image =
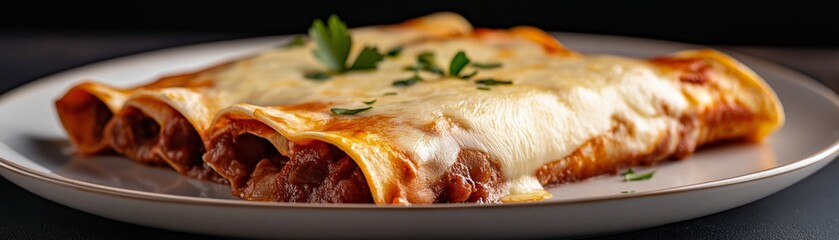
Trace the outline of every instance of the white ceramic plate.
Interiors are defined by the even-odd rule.
[[[403,207],[352,204],[330,205],[247,202],[230,197],[229,187],[180,177],[173,171],[143,166],[120,157],[111,156],[83,158],[74,156],[54,112],[53,101],[74,83],[87,79],[93,79],[121,86],[128,86],[152,80],[159,76],[198,68],[280,44],[288,38],[273,37],[222,42],[170,49],[115,59],[75,69],[36,81],[0,97],[0,172],[4,177],[38,195],[73,208],[116,220],[178,231],[229,236],[267,238],[368,237],[459,237],[504,238],[581,236],[639,229],[693,218],[725,210],[756,200],[780,190],[809,175],[828,163],[837,155],[839,132],[839,98],[832,92],[805,76],[775,64],[738,54],[733,54],[762,75],[777,92],[787,112],[787,125],[762,144],[730,144],[702,149],[686,161],[669,162],[639,171],[657,171],[653,180],[625,183],[617,176],[606,176],[550,189],[555,198],[541,202],[522,204],[484,205],[451,204]],[[588,53],[607,53],[646,57],[700,46],[658,41],[605,36],[561,33],[557,36],[571,48]]]

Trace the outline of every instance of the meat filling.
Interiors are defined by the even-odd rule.
[[[208,150],[204,157],[205,161],[230,181],[234,195],[250,200],[286,202],[335,203],[372,203],[373,199],[364,174],[352,158],[336,146],[317,140],[311,140],[300,143],[288,143],[287,153],[281,154],[273,144],[265,139],[278,134],[272,129],[259,122],[252,120],[239,120],[227,124],[210,138]],[[486,153],[470,150],[462,150],[455,163],[432,188],[437,197],[435,202],[496,202],[501,196],[503,177],[496,163],[490,160]]]
[[[154,153],[154,148],[156,148],[160,130],[160,125],[155,121],[136,108],[127,107],[109,122],[106,129],[110,146],[119,153],[124,155],[129,158],[144,164],[159,166],[165,166],[166,162],[159,156]]]
[[[226,129],[211,137],[210,144],[205,160],[223,176],[230,180],[234,195],[250,200],[286,202],[337,203],[373,203],[372,197],[363,173],[353,160],[337,147],[320,141],[313,140],[306,143],[297,144],[291,143],[287,156],[283,156],[271,142],[259,136],[270,134],[273,130],[255,121],[239,121],[228,125]]]
[[[163,126],[137,108],[126,107],[109,123],[106,129],[110,146],[116,151],[134,160],[145,164],[157,166],[169,166],[185,176],[222,183],[227,182],[202,161],[202,156],[205,151],[201,138],[189,122],[179,114],[171,114]]]
[[[488,155],[483,152],[472,150],[461,150],[456,161],[450,168],[448,172],[442,177],[439,186],[441,191],[437,198],[436,202],[441,203],[482,202],[495,202],[502,197],[500,192],[504,179],[497,165],[491,161]]]

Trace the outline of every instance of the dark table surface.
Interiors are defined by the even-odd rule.
[[[839,163],[833,162],[813,175],[790,187],[768,197],[734,209],[695,219],[627,233],[605,236],[599,239],[839,239],[839,168]],[[94,62],[134,53],[181,45],[211,41],[247,37],[243,33],[160,32],[39,31],[0,29],[0,93],[9,91],[13,88],[53,73]],[[186,234],[144,227],[106,219],[57,204],[30,193],[0,177],[0,239],[207,239],[212,237]],[[817,48],[791,48],[748,46],[715,46],[727,50],[739,51],[768,59],[798,70],[820,81],[835,91],[839,91],[839,49]],[[3,122],[11,116],[0,116]]]

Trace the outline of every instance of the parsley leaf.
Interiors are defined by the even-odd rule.
[[[382,95],[384,96],[390,96],[397,95],[397,93],[395,92],[387,92]]]
[[[397,80],[392,83],[393,86],[398,87],[405,87],[410,86],[415,84],[419,81],[423,81],[422,80],[419,76],[416,75],[412,76],[412,77],[400,80]]]
[[[475,71],[471,73],[465,75],[459,76],[460,79],[464,79],[464,80],[472,77],[476,75],[477,75],[478,71]]]
[[[344,71],[346,60],[347,60],[352,42],[346,26],[336,15],[331,15],[326,26],[320,19],[315,19],[312,26],[309,30],[309,36],[314,40],[317,45],[314,51],[314,55],[331,71],[340,72]]]
[[[483,63],[473,62],[471,66],[475,68],[485,69],[489,69],[498,68],[502,66],[502,64],[500,63]]]
[[[631,168],[629,168],[626,172],[622,173],[621,172],[621,176],[625,176],[630,174],[634,174],[635,173],[633,169]]]
[[[395,57],[399,55],[404,48],[404,46],[402,45],[398,46],[397,46],[388,51],[387,51],[386,55],[389,57]]]
[[[363,103],[367,105],[371,105],[375,103],[377,100],[378,99],[374,99],[370,101],[363,101]]]
[[[320,19],[316,19],[309,31],[309,36],[316,43],[316,47],[313,52],[317,59],[331,72],[343,72],[351,70],[357,70],[372,69],[376,67],[377,63],[383,60],[384,56],[378,52],[378,49],[374,47],[365,47],[359,54],[349,69],[346,65],[352,44],[352,39],[345,24],[335,15],[329,17],[327,24],[325,24]]]
[[[508,81],[498,80],[491,78],[484,78],[486,79],[477,80],[476,83],[484,85],[492,86],[493,85],[510,85],[514,83],[512,81]]]
[[[464,51],[458,51],[451,61],[449,68],[449,74],[452,76],[459,76],[461,71],[470,63],[470,60],[466,55]]]
[[[442,69],[437,66],[430,66],[424,69],[423,70],[442,76],[446,75],[445,74]]]
[[[437,65],[434,59],[434,55],[435,56],[433,52],[423,52],[417,55],[417,64],[412,66],[405,67],[405,70],[414,71],[425,71],[436,74],[441,76],[445,75],[442,69]]]
[[[377,51],[379,50],[375,47],[365,47],[360,53],[353,64],[348,70],[358,70],[375,69],[377,64],[384,59],[384,56]]]
[[[352,109],[338,108],[331,108],[330,110],[333,114],[338,115],[354,115],[358,113],[372,109],[372,107],[367,107],[365,108]]]
[[[440,75],[442,77],[447,75],[436,63],[434,57],[434,53],[426,51],[417,55],[417,64],[415,65],[405,67],[405,70],[418,72],[419,71],[425,71]],[[465,75],[461,75],[462,71],[471,61],[466,55],[464,51],[459,51],[452,59],[449,66],[449,76],[464,79],[472,77],[476,75],[477,71]]]
[[[640,174],[636,174],[631,167],[626,172],[621,174],[623,177],[625,182],[631,181],[635,181],[648,180],[652,178],[655,172],[655,171],[650,172],[648,173]]]
[[[316,80],[320,81],[321,80],[325,80],[330,78],[330,76],[328,73],[324,72],[308,72],[310,73],[305,73],[304,76],[305,77],[312,80]]]
[[[636,191],[634,190],[628,190],[624,191],[621,191],[622,194],[633,193]]]
[[[436,63],[434,59],[435,54],[432,52],[427,51],[420,53],[417,57],[417,62],[422,66],[431,66],[436,65]]]

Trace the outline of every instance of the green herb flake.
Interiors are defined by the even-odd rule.
[[[345,64],[349,54],[352,42],[346,26],[335,14],[329,17],[327,25],[319,19],[314,20],[312,27],[309,30],[309,36],[316,43],[316,47],[313,52],[317,59],[321,61],[329,70],[336,72],[343,72],[345,69]]]
[[[621,176],[625,176],[630,174],[634,174],[635,173],[633,169],[631,168],[629,168],[626,172],[622,173],[621,172]]]
[[[423,70],[418,66],[405,66],[403,69],[403,70],[408,71],[416,71]]]
[[[293,39],[281,47],[285,48],[289,48],[300,47],[305,46],[306,42],[306,38],[304,36],[300,35],[296,35]]]
[[[459,76],[461,71],[470,63],[470,60],[466,55],[464,51],[459,51],[452,59],[449,68],[449,74],[452,76]]]
[[[464,79],[464,80],[472,77],[476,75],[477,75],[478,71],[474,71],[474,72],[461,76],[459,76],[460,79]]]
[[[328,73],[324,72],[310,72],[304,74],[304,77],[312,80],[321,81],[326,80],[330,78],[330,76]]]
[[[492,86],[495,85],[510,85],[514,83],[512,81],[496,80],[498,79],[488,78],[484,78],[486,79],[481,79],[476,81],[476,83],[484,85]]]
[[[445,74],[442,69],[436,66],[430,66],[423,69],[424,70],[428,72],[436,74],[442,76]]]
[[[384,96],[394,96],[398,94],[395,92],[387,92],[382,95]]]
[[[338,115],[354,115],[358,113],[372,109],[372,107],[367,107],[365,108],[352,109],[338,108],[331,108],[330,110],[333,114]]]
[[[388,51],[387,51],[386,55],[389,57],[394,57],[399,56],[402,51],[404,48],[404,46],[402,45],[398,46],[397,46]]]
[[[627,190],[625,191],[621,191],[622,194],[635,193],[635,190]]]
[[[417,55],[417,60],[416,58],[417,64],[415,65],[405,67],[404,70],[417,72],[418,71],[425,71],[442,76],[445,75],[444,71],[437,65],[434,59],[434,53],[426,51],[421,53]]]
[[[427,51],[421,53],[417,55],[417,61],[420,66],[431,66],[436,65],[434,58],[434,53],[429,51]]]
[[[491,89],[488,87],[477,87],[478,90],[488,91]]]
[[[419,76],[415,75],[414,76],[404,79],[394,81],[392,84],[392,86],[399,87],[406,87],[411,86],[422,80]]]
[[[360,53],[353,64],[348,70],[362,70],[375,69],[378,63],[384,59],[384,56],[379,53],[377,47],[365,47]]]
[[[648,173],[640,174],[635,173],[633,169],[629,168],[626,172],[621,174],[623,177],[623,181],[626,182],[631,181],[635,181],[648,180],[652,178],[655,172],[656,171],[653,171]]]
[[[484,69],[492,69],[501,67],[503,65],[500,63],[494,63],[496,62],[490,63],[483,63],[473,62],[471,66],[475,68]]]
[[[346,25],[335,14],[329,17],[327,24],[325,24],[320,19],[316,19],[309,31],[309,37],[316,43],[316,47],[313,52],[316,58],[332,72],[340,73],[351,70],[359,70],[374,69],[378,63],[384,59],[383,55],[379,53],[377,48],[368,46],[364,47],[350,67],[346,66],[352,44],[352,40]]]
[[[377,100],[378,99],[372,99],[374,100],[367,101],[363,101],[363,103],[367,105],[371,105],[375,103]]]

